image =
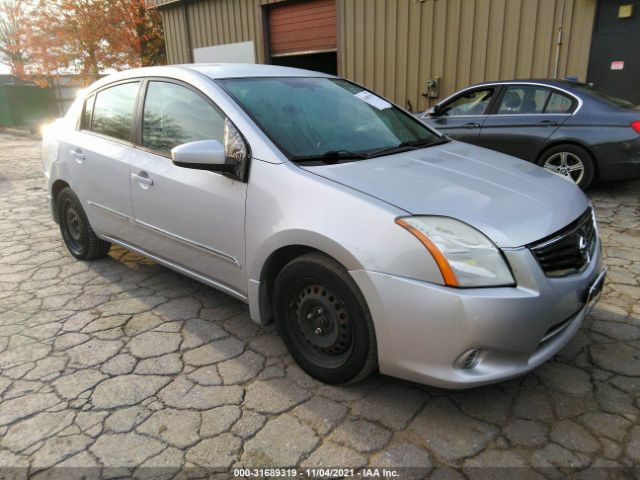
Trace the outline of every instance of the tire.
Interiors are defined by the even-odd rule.
[[[595,165],[592,157],[588,151],[581,147],[570,144],[563,144],[551,148],[543,153],[537,164],[544,168],[554,172],[571,178],[580,188],[584,190],[589,187],[595,178]]]
[[[56,205],[61,233],[65,244],[71,255],[80,260],[91,260],[103,257],[108,254],[111,244],[98,238],[92,228],[80,201],[76,195],[71,189],[67,187],[60,191],[56,199]]]
[[[273,302],[277,328],[290,353],[301,368],[311,376],[327,384],[355,383],[365,378],[377,368],[377,348],[374,328],[364,297],[344,267],[323,254],[311,253],[295,258],[281,270],[275,281],[273,293]]]

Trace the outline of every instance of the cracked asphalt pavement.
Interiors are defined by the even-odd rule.
[[[297,368],[272,327],[262,328],[251,321],[246,307],[232,298],[120,248],[113,247],[108,258],[89,263],[78,262],[67,253],[48,209],[37,139],[2,134],[0,154],[0,475],[20,477],[79,472],[96,478],[121,476],[202,477],[218,473],[222,477],[237,466],[413,467],[402,472],[414,477],[449,478],[493,478],[507,467],[518,468],[520,478],[560,478],[565,474],[599,472],[624,478],[640,472],[640,181],[597,186],[589,194],[595,203],[609,276],[600,302],[570,344],[556,358],[526,376],[489,387],[455,392],[416,385],[378,375],[352,387],[323,386]]]

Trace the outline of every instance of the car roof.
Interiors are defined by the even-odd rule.
[[[113,73],[95,82],[86,89],[86,94],[115,82],[136,78],[155,77],[183,77],[185,73],[197,74],[214,80],[226,78],[245,78],[302,77],[316,77],[336,78],[332,75],[298,68],[282,67],[275,65],[265,65],[242,63],[192,63],[180,65],[165,65],[153,67],[140,67]]]
[[[207,63],[209,64],[187,64],[160,66],[142,67],[116,72],[100,79],[85,89],[85,93],[88,94],[98,89],[115,82],[138,78],[152,77],[156,76],[160,77],[179,78],[184,77],[185,72],[194,75],[203,76],[213,79],[239,78],[298,77],[318,77],[335,78],[335,76],[324,73],[294,68],[271,65],[251,64]]]
[[[196,71],[213,79],[232,78],[259,77],[333,77],[330,74],[295,68],[272,65],[256,64],[248,64],[212,63],[207,64],[188,64],[176,65],[176,67],[183,68]]]
[[[143,77],[147,77],[157,75],[165,75],[172,72],[174,73],[188,71],[196,72],[212,79],[263,77],[334,77],[330,74],[295,68],[261,64],[203,63],[201,64],[183,64],[162,66],[144,67],[122,71],[111,75],[112,78]]]
[[[575,86],[584,85],[584,83],[575,80],[565,79],[519,79],[515,80],[498,80],[479,83],[473,86],[491,85],[508,84],[540,84],[549,86],[553,86],[561,88],[565,88]]]

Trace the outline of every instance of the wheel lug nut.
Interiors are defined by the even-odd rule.
[[[322,335],[323,331],[320,327],[319,327],[315,329],[314,334],[317,336]]]
[[[311,313],[310,312],[307,316],[307,319],[311,319],[313,318],[313,314]]]

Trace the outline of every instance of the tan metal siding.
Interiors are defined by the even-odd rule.
[[[189,1],[157,0],[147,0],[157,5],[162,16],[165,29],[167,53],[167,59],[170,64],[189,62],[194,48],[246,41],[254,41],[257,62],[264,63],[264,47],[262,21],[260,13],[261,5],[275,3],[282,0],[195,0]]]
[[[488,80],[553,76],[556,56],[556,39],[564,0],[337,0],[339,74],[366,86],[405,106],[410,102],[414,110],[427,108],[428,102],[422,95],[428,78],[441,77],[440,99],[470,84]],[[169,63],[190,62],[190,52],[195,48],[233,42],[254,40],[257,62],[265,63],[262,6],[281,0],[191,0],[169,3],[159,7],[165,26]],[[559,77],[576,76],[583,81],[586,76],[596,0],[565,0],[566,4],[563,25],[564,33],[559,65]],[[150,0],[161,5],[171,0]]]
[[[429,101],[421,95],[426,89],[426,79],[441,77],[440,99],[469,84],[498,79],[552,77],[554,72],[557,36],[563,0],[338,0],[338,7],[344,33],[339,47],[343,53],[339,68],[342,75],[384,94],[403,106],[410,102],[414,109],[425,109]],[[560,56],[559,77],[576,76],[583,80],[586,76],[590,43],[596,0],[566,0],[563,43]],[[372,27],[375,31],[373,41],[370,31]]]
[[[173,7],[162,12],[164,27],[167,53],[171,63],[177,64],[182,63],[187,63],[191,61],[185,11],[186,9],[180,5]]]

